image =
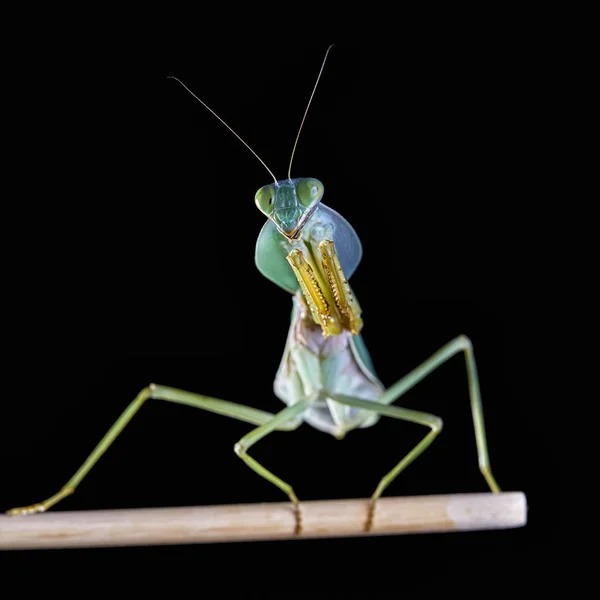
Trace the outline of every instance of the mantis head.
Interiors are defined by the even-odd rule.
[[[294,155],[303,125],[323,70],[331,45],[327,50],[307,106],[292,150],[288,171],[288,178],[283,180],[277,180],[273,173],[253,149],[218,115],[180,80],[174,77],[180,84],[238,138],[268,171],[274,182],[259,189],[255,196],[255,202],[258,207],[276,227],[277,231],[289,240],[296,240],[300,237],[302,230],[316,209],[323,195],[323,184],[315,178],[291,178],[291,171]]]
[[[324,191],[323,185],[319,180],[312,178],[296,178],[283,180],[264,186],[258,190],[255,196],[255,202],[260,211],[272,221],[280,233],[290,240],[298,239],[304,226],[308,221],[320,202]]]

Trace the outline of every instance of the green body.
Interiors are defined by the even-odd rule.
[[[274,383],[274,394],[290,407],[305,398],[311,398],[310,405],[295,422],[303,421],[316,428],[341,439],[351,428],[371,426],[379,420],[379,415],[340,404],[333,399],[333,395],[340,394],[376,402],[386,390],[375,374],[369,353],[360,335],[352,335],[347,331],[325,338],[320,328],[311,321],[296,278],[286,258],[292,249],[300,249],[308,262],[314,261],[318,254],[317,245],[323,240],[333,240],[341,265],[348,281],[357,268],[362,256],[362,248],[359,237],[348,221],[335,211],[321,203],[324,191],[322,183],[315,179],[281,180],[274,185],[265,186],[269,202],[265,199],[259,207],[269,217],[259,234],[255,251],[256,266],[264,276],[286,291],[295,294],[290,327],[284,352]],[[311,198],[310,186],[303,182],[310,182],[316,190]],[[286,234],[297,231],[300,235],[291,238]]]
[[[306,307],[299,293],[294,298],[291,323],[283,356],[274,383],[274,392],[288,407],[305,398],[313,398],[306,410],[297,419],[297,423],[301,419],[315,428],[340,438],[354,428],[371,426],[379,420],[379,414],[341,404],[334,399],[339,394],[376,402],[386,390],[372,370],[366,348],[360,336],[354,336],[345,331],[338,335],[324,338],[320,328],[314,325],[306,313]]]

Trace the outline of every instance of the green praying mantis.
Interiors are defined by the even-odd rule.
[[[291,155],[287,178],[278,180],[254,150],[182,82],[174,78],[233,133],[259,160],[273,178],[273,182],[260,188],[255,196],[255,204],[267,218],[256,243],[255,262],[261,274],[292,295],[291,322],[283,354],[274,382],[274,393],[287,406],[276,414],[240,404],[152,383],[140,391],[68,482],[55,494],[42,502],[9,510],[8,515],[26,515],[45,511],[73,492],[147,400],[156,399],[191,406],[249,423],[255,427],[235,444],[234,451],[250,468],[284,492],[292,503],[296,534],[302,531],[300,502],[292,486],[254,459],[249,453],[252,446],[273,431],[294,431],[304,422],[340,440],[353,429],[372,427],[383,415],[419,424],[430,429],[421,441],[382,478],[373,493],[365,513],[364,529],[368,532],[374,525],[376,501],[397,476],[430,446],[442,429],[442,420],[435,415],[393,405],[401,396],[454,355],[464,353],[480,471],[492,492],[501,492],[490,469],[477,370],[472,344],[466,336],[456,337],[401,379],[386,389],[378,378],[361,333],[363,324],[360,306],[350,285],[350,279],[360,263],[362,252],[360,239],[352,227],[340,214],[323,204],[324,185],[316,178],[292,178],[291,169],[300,134],[330,51],[331,45],[326,53],[306,108]]]

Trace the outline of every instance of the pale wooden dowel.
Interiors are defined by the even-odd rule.
[[[289,502],[194,507],[66,512],[54,511],[42,514],[19,517],[0,515],[0,549],[18,549],[175,544],[215,542],[340,537],[351,536],[462,531],[516,528],[526,524],[527,516],[526,498],[522,492],[383,498],[378,502],[372,531],[366,535],[363,529],[369,501],[365,499],[302,502],[303,533],[294,536],[294,516]]]

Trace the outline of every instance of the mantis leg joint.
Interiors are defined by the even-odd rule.
[[[471,350],[473,346],[471,340],[466,335],[462,334],[456,338],[456,340],[462,349],[467,350]]]
[[[234,445],[234,450],[235,454],[239,457],[246,454],[246,447],[239,442]]]
[[[443,427],[443,420],[439,417],[433,415],[430,417],[430,421],[428,424],[434,433],[438,434],[442,431]]]

